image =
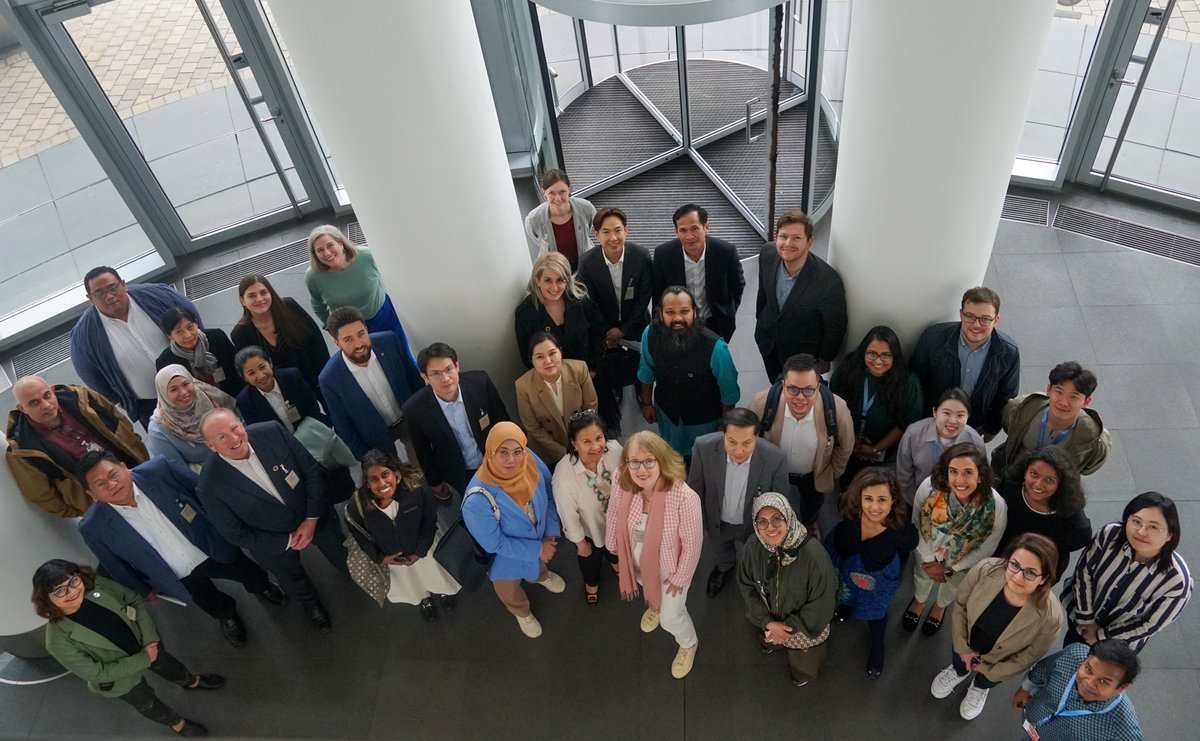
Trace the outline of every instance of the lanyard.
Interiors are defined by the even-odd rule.
[[[1044,410],[1041,420],[1038,437],[1037,446],[1039,448],[1045,444],[1045,438],[1047,430],[1049,407]],[[1075,428],[1077,421],[1067,429],[1057,434],[1049,441],[1049,445],[1055,446],[1068,436]]]
[[[1078,710],[1064,711],[1069,695],[1075,687],[1077,677],[1073,674],[1064,691],[1057,710],[1038,722],[1037,726],[1043,726],[1058,717],[1075,717],[1106,714],[1111,711],[1121,702],[1123,695],[1119,695],[1103,709],[1098,711],[1082,710]]]
[[[939,455],[938,441],[935,436],[935,439],[931,441],[930,448],[931,446],[931,470],[937,466]]]
[[[869,383],[867,379],[864,379],[863,386],[863,397],[862,414],[864,419],[873,406],[875,401],[876,395],[869,395]]]

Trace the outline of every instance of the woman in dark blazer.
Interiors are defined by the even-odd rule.
[[[238,286],[239,301],[243,307],[243,314],[231,331],[231,337],[234,347],[239,350],[251,346],[257,346],[264,350],[277,368],[296,368],[318,398],[322,399],[318,381],[319,374],[331,355],[323,332],[311,315],[292,298],[281,298],[264,275],[250,274],[242,278]]]
[[[236,398],[238,410],[247,424],[261,422],[280,421],[294,431],[303,419],[312,417],[326,425],[331,425],[329,417],[322,411],[316,393],[304,380],[299,370],[292,368],[276,368],[265,350],[258,346],[249,346],[238,350],[234,362],[235,368],[247,384]],[[282,414],[274,407],[273,403],[283,405]]]
[[[190,308],[176,307],[166,311],[159,320],[159,325],[170,344],[156,360],[156,371],[174,364],[183,365],[196,379],[217,387],[231,396],[236,396],[244,385],[240,374],[235,371],[233,364],[235,349],[227,335],[220,328],[200,329],[197,316]]]
[[[103,696],[121,698],[148,719],[167,726],[182,736],[205,736],[208,732],[203,725],[183,718],[158,698],[143,676],[147,669],[188,690],[221,688],[226,681],[217,674],[195,675],[162,647],[157,629],[141,597],[134,591],[96,574],[91,568],[55,558],[42,564],[33,575],[32,601],[38,615],[48,620],[45,633],[47,651],[66,669],[87,682],[89,690]]]

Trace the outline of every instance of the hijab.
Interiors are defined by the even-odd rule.
[[[504,421],[493,425],[486,439],[483,463],[475,475],[481,482],[501,488],[511,499],[524,510],[532,500],[540,479],[540,475],[532,453],[527,448],[521,460],[521,466],[510,476],[504,476],[493,464],[495,453],[503,443],[514,439],[524,448],[527,444],[527,437],[514,422]]]
[[[216,387],[198,380],[182,365],[171,364],[158,371],[155,377],[158,405],[151,417],[170,434],[192,444],[204,445],[204,438],[200,430],[200,419],[209,411],[218,407],[234,410],[235,403],[233,398]],[[196,391],[192,404],[187,407],[177,407],[169,401],[167,387],[174,377],[184,377],[192,380]]]
[[[752,510],[752,518],[757,519],[759,512],[768,506],[779,511],[786,521],[787,531],[783,541],[778,545],[771,545],[758,528],[754,526],[754,532],[765,550],[779,558],[781,566],[787,566],[797,558],[799,547],[807,534],[807,529],[799,523],[798,518],[786,498],[781,494],[773,492],[766,492],[753,499]]]

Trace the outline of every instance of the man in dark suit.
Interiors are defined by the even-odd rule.
[[[278,578],[285,591],[303,605],[311,622],[318,631],[326,634],[331,628],[330,618],[301,562],[300,551],[314,544],[337,569],[346,572],[346,552],[340,527],[328,501],[321,466],[280,423],[274,422],[244,426],[231,410],[220,408],[208,412],[201,421],[201,431],[214,454],[203,467],[197,487],[198,499],[221,534],[234,545],[247,549]]]
[[[619,435],[621,393],[625,386],[636,382],[636,371],[640,360],[636,351],[621,345],[621,340],[638,343],[648,323],[648,310],[654,291],[652,261],[647,249],[626,240],[628,234],[626,213],[616,208],[606,207],[599,209],[593,221],[594,235],[602,250],[586,251],[580,259],[577,277],[588,289],[589,296],[599,309],[605,320],[605,353],[595,382],[601,416],[614,427],[610,434]]]
[[[487,434],[496,422],[512,420],[490,377],[483,371],[461,371],[456,351],[446,343],[437,342],[422,350],[416,358],[426,385],[415,393],[403,405],[403,413],[408,422],[417,459],[437,497],[445,502],[451,498],[450,486],[461,493],[482,463]]]
[[[735,331],[737,310],[745,287],[745,279],[736,249],[732,244],[709,236],[708,212],[699,205],[688,203],[675,210],[673,218],[677,238],[659,245],[653,255],[654,296],[659,297],[669,286],[686,286],[696,300],[697,316],[703,319],[706,327],[728,342]]]
[[[728,573],[736,564],[736,545],[743,543],[752,532],[752,500],[761,493],[770,492],[788,494],[788,473],[786,456],[778,447],[758,435],[759,417],[746,408],[734,408],[725,414],[720,431],[698,437],[693,447],[687,484],[701,497],[705,527],[716,556],[716,564],[708,579],[707,594],[713,598],[723,587]]]
[[[760,254],[755,336],[770,382],[777,381],[786,358],[803,352],[818,359],[818,373],[826,373],[840,352],[848,323],[845,291],[839,274],[818,256],[811,254],[813,239],[813,223],[803,211],[793,210],[782,214],[778,221],[775,243],[766,245]]]
[[[221,537],[196,499],[197,475],[178,461],[159,455],[131,470],[110,451],[90,452],[83,457],[77,471],[94,503],[79,522],[80,534],[110,577],[150,600],[159,594],[186,602],[191,602],[219,622],[223,636],[238,649],[246,644],[246,629],[236,610],[236,601],[215,586],[212,579],[226,579],[239,582],[249,591],[275,604],[286,604],[286,595],[270,581],[265,570]]]
[[[341,352],[331,357],[319,376],[319,384],[337,432],[359,460],[369,449],[394,450],[397,439],[405,445],[408,463],[417,464],[402,406],[423,384],[420,374],[405,344],[393,332],[368,333],[362,313],[352,307],[342,307],[331,312],[326,325]]]

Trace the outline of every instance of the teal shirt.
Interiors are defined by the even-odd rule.
[[[854,388],[849,388],[845,380],[844,367],[846,360],[833,371],[830,383],[831,390],[846,402],[856,425],[856,431],[861,430],[868,440],[875,442],[882,438],[894,428],[898,428],[902,431],[929,414],[924,408],[921,386],[915,375],[910,372],[905,396],[906,406],[904,414],[897,419],[878,394],[879,380],[867,372],[866,377],[869,394],[875,395],[875,401],[864,419],[862,411],[864,404],[863,389],[861,383]]]
[[[305,282],[311,297],[311,307],[323,326],[331,311],[344,306],[352,306],[358,309],[367,321],[375,316],[383,305],[386,294],[380,279],[380,274],[370,250],[364,246],[358,246],[355,258],[346,270],[340,272],[307,270],[305,274]]]

